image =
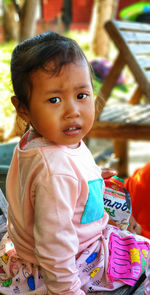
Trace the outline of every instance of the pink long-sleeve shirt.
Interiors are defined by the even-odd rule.
[[[76,256],[99,238],[108,221],[108,216],[103,207],[103,181],[101,177],[101,170],[95,163],[91,154],[85,144],[81,141],[80,146],[74,149],[64,146],[58,146],[53,144],[49,144],[45,139],[35,139],[25,145],[25,149],[21,147],[26,140],[27,136],[25,136],[20,144],[16,147],[7,178],[7,197],[9,205],[8,210],[8,232],[15,246],[18,255],[22,258],[30,262],[41,266],[45,282],[48,290],[48,294],[85,294],[81,289],[81,284],[76,266]]]

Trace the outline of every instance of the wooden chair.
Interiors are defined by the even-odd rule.
[[[108,138],[114,140],[114,151],[117,158],[119,158],[118,172],[121,177],[127,176],[128,162],[127,143],[128,139],[135,140],[150,140],[150,105],[148,105],[150,102],[150,25],[148,24],[112,20],[105,23],[105,28],[111,39],[117,48],[119,53],[109,73],[104,81],[96,99],[96,105],[100,104],[98,103],[102,96],[106,102],[106,104],[101,114],[97,110],[96,112],[95,121],[92,129],[86,138]],[[117,103],[109,106],[107,101],[116,82],[124,67],[124,66],[128,66],[138,86],[134,93],[127,103]],[[144,95],[144,103],[140,100]]]
[[[5,233],[6,233],[7,229],[7,201],[1,190],[0,188],[0,241]]]

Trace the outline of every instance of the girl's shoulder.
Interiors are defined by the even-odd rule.
[[[82,171],[85,173],[90,170],[95,174],[95,172],[96,166],[95,162],[91,153],[82,140],[77,148],[72,148],[68,146],[57,145],[40,136],[36,136],[32,131],[28,131],[23,137],[20,142],[18,146],[18,150],[20,161],[23,164],[27,165],[31,167],[31,163],[36,166],[41,167],[42,170],[47,170],[51,174],[66,174],[71,175],[75,177]],[[97,172],[100,173],[100,171]]]
[[[21,139],[19,144],[19,148],[20,150],[25,151],[34,149],[38,148],[36,149],[40,148],[38,147],[47,146],[51,144],[43,137],[37,134],[36,133],[33,129],[28,130],[26,133],[25,133]]]

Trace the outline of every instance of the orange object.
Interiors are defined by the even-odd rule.
[[[125,181],[125,186],[129,193],[130,193],[132,206],[132,212],[133,216],[138,223],[142,226],[142,235],[150,239],[150,162],[148,162],[144,167],[136,170],[131,177],[127,178]]]
[[[58,15],[62,10],[63,6],[63,1],[61,0],[56,0],[58,1],[52,0],[53,1],[43,0],[42,3],[42,12],[44,21],[49,22],[56,19]]]

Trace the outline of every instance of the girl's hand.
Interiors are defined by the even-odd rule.
[[[128,230],[132,233],[140,235],[142,233],[142,229],[141,225],[137,223],[133,216],[131,215],[129,222],[129,225]]]
[[[103,179],[111,177],[117,175],[117,171],[111,168],[102,168],[102,177]]]

